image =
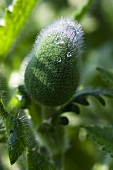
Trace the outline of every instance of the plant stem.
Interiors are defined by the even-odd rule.
[[[50,118],[54,118],[55,116],[56,122],[55,124],[57,124],[57,118],[59,117],[60,113],[59,107],[52,107],[46,106],[42,106],[42,110],[43,120],[48,120]]]
[[[61,111],[61,108],[59,107],[53,107],[43,106],[42,108],[43,120],[51,120],[47,123],[50,123],[50,128],[48,131],[46,128],[45,132],[46,131],[44,135],[44,132],[41,134],[44,138],[46,141],[47,147],[48,147],[50,151],[50,155],[51,155],[55,165],[56,169],[57,170],[63,170],[63,157],[65,146],[65,134],[64,127],[59,124],[59,119]],[[47,141],[48,139],[48,143]]]
[[[63,165],[63,154],[61,153],[56,154],[58,155],[53,155],[52,158],[55,164],[56,170],[64,170]]]

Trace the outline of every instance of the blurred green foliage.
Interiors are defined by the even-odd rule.
[[[61,0],[40,0],[39,2],[35,0],[28,1],[22,0],[13,1],[13,5],[16,4],[13,9],[12,1],[5,1],[1,0],[0,3],[0,70],[0,89],[6,92],[1,94],[6,104],[15,91],[15,87],[23,83],[23,75],[22,75],[24,68],[24,61],[23,63],[24,58],[28,56],[32,48],[36,36],[40,31],[44,27],[57,18],[62,17],[67,17],[77,19],[83,27],[85,43],[84,52],[83,56],[81,58],[81,79],[78,91],[82,89],[101,88],[112,89],[112,85],[113,81],[111,81],[112,74],[108,73],[110,68],[110,73],[113,71],[113,0],[105,1],[107,0]],[[80,108],[80,114],[78,115],[74,113],[65,113],[69,120],[69,125],[65,127],[66,132],[67,144],[64,159],[64,166],[65,170],[113,170],[113,158],[111,158],[109,154],[101,151],[101,147],[99,147],[87,137],[87,134],[83,127],[90,125],[104,126],[113,125],[113,99],[105,97],[104,98],[106,105],[102,107],[96,99],[91,96],[88,98],[89,106],[82,106],[78,104]],[[6,135],[4,131],[3,121],[0,121],[0,170],[5,170],[16,169],[25,170],[25,165],[22,160],[25,155],[23,154],[15,164],[11,166],[8,159],[5,141],[6,143]],[[108,128],[104,133],[105,139],[105,143],[102,141],[104,146],[110,138],[107,138]],[[92,138],[95,139],[98,135],[97,130]],[[89,128],[89,136],[94,129]],[[35,121],[36,115],[34,115],[34,126],[36,127]],[[106,68],[105,73],[103,73],[102,68]],[[39,112],[39,118],[40,116],[40,108],[38,108]],[[30,108],[31,110],[35,110],[34,108]],[[109,133],[112,133],[111,128]],[[106,82],[102,77],[107,80]],[[47,152],[43,151],[46,155]],[[5,21],[3,18],[5,15]],[[46,166],[46,162],[43,167]]]

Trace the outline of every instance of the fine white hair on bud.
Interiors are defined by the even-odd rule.
[[[54,41],[57,43],[55,44],[59,44],[59,45],[63,43],[63,39],[65,36],[65,38],[70,40],[69,42],[68,47],[73,46],[73,51],[75,50],[77,55],[79,56],[83,51],[84,42],[83,37],[83,32],[81,26],[77,21],[71,20],[67,18],[63,18],[59,19],[55,21],[51,24],[49,25],[41,31],[39,36],[37,38],[34,45],[34,51],[36,52],[40,46],[39,46],[41,41],[45,38],[50,36],[52,36],[50,35],[54,33],[57,34],[57,35]],[[72,44],[70,44],[71,41]]]
[[[83,46],[84,42],[83,37],[83,32],[81,26],[76,21],[66,18],[62,18],[55,21],[40,32],[40,34],[37,38],[34,44],[34,47],[31,53],[31,57],[25,71],[25,85],[28,92],[32,99],[41,104],[49,106],[56,106],[61,105],[67,102],[72,96],[76,90],[77,87],[79,83],[79,76],[80,78],[79,69],[79,57],[81,54],[83,50]]]

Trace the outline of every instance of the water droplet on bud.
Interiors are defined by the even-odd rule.
[[[61,63],[62,59],[61,61],[61,57],[60,59],[59,57],[57,61],[60,63]]]
[[[65,43],[62,38],[63,37],[59,37],[57,36],[54,41],[55,43],[56,44],[60,44],[58,45],[63,44]]]
[[[67,55],[68,58],[72,56],[71,52],[68,52]]]

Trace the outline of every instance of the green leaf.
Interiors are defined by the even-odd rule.
[[[90,105],[89,104],[88,100],[87,102],[87,97],[90,96],[95,97],[100,103],[101,104],[104,106],[106,104],[105,101],[102,96],[111,97],[113,98],[113,90],[103,89],[91,89],[87,90],[87,89],[85,90],[77,91],[73,96],[71,100],[65,105],[63,106],[61,111],[63,112],[61,113],[66,112],[74,112],[78,114],[80,113],[80,111],[79,106],[74,103],[80,104],[86,106]]]
[[[28,158],[28,170],[39,170],[37,169],[44,170],[55,170],[55,169],[52,164],[53,163],[50,163],[46,157],[46,156],[41,155],[38,151],[38,149],[34,147],[33,149],[29,149],[28,152],[28,156],[27,154]]]
[[[1,26],[0,29],[0,61],[7,55],[11,47],[14,43],[16,39],[24,25],[30,14],[34,6],[36,5],[37,1],[38,0],[33,0],[29,1],[25,0],[21,1],[22,0],[17,0],[14,4],[10,9],[6,9],[4,19],[4,26]]]
[[[93,89],[87,90],[88,89],[79,91],[76,93],[75,94],[70,102],[77,102],[78,104],[78,100],[80,97],[79,103],[83,105],[84,105],[84,104],[81,99],[83,98],[84,99],[87,101],[86,98],[87,96],[91,96],[96,98],[102,105],[105,105],[105,102],[103,98],[102,99],[102,95],[108,97],[113,97],[113,91],[112,90],[104,89]]]
[[[84,98],[86,97],[81,96],[77,96],[75,100],[76,103],[81,104],[85,106],[88,106],[89,104],[89,102]]]
[[[6,128],[7,138],[7,142],[9,154],[10,161],[11,165],[14,164],[21,155],[25,149],[26,147],[26,136],[25,121],[24,123],[23,119],[18,118],[18,114],[11,115],[11,113],[9,114],[6,110],[3,104],[2,100],[0,100],[0,113],[3,120]]]
[[[104,127],[94,126],[89,126],[85,128],[91,139],[92,139],[103,148],[101,149],[103,150],[107,153],[110,153],[111,157],[113,154],[113,126]]]
[[[0,143],[6,143],[6,130],[3,122],[0,118]]]
[[[0,118],[0,135],[4,133],[5,131],[5,127],[3,122]]]
[[[80,19],[86,14],[84,13],[88,13],[87,12],[91,6],[94,0],[87,0],[87,3],[81,6],[82,7],[78,10],[76,12],[74,15],[74,19],[78,21],[82,20]]]
[[[0,116],[3,118],[1,119],[5,119],[8,115],[7,111],[5,109],[4,104],[2,99],[0,97]]]
[[[97,67],[97,69],[99,72],[101,78],[109,85],[113,87],[113,69],[108,69]]]
[[[21,155],[25,149],[26,147],[25,129],[20,119],[11,116],[8,121],[8,119],[7,118],[6,126],[7,136],[8,140],[7,140],[9,155],[11,165],[14,164]]]
[[[64,112],[75,112],[77,114],[81,113],[80,112],[80,110],[78,106],[74,104],[68,104],[70,105],[66,105],[62,110],[62,114]]]

